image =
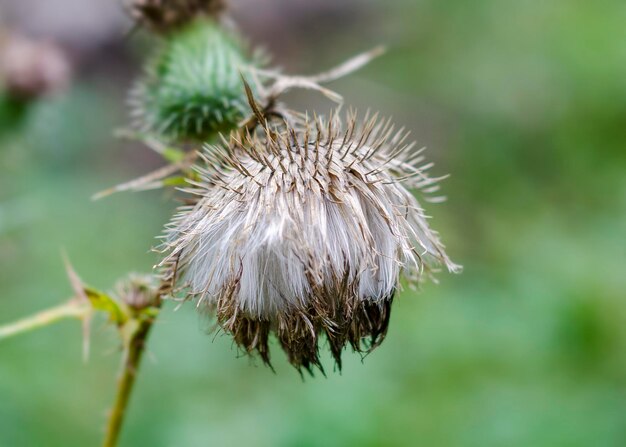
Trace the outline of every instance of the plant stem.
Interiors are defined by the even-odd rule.
[[[103,447],[116,447],[129,400],[144,351],[147,339],[151,329],[157,316],[141,320],[138,327],[131,337],[126,349],[123,364],[122,372],[118,382],[116,398],[109,417]]]
[[[38,313],[34,315],[0,327],[0,340],[26,332],[31,331],[67,318],[80,318],[85,316],[90,309],[90,307],[75,301],[72,301],[67,303]]]

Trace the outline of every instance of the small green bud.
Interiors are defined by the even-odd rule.
[[[213,21],[207,18],[198,20],[182,29],[166,36],[162,47],[148,64],[146,73],[132,94],[134,114],[142,131],[158,134],[168,140],[193,140],[210,141],[220,132],[227,132],[235,128],[249,111],[245,91],[241,79],[241,74],[246,75],[253,60],[247,57],[245,47],[234,33],[225,30]]]

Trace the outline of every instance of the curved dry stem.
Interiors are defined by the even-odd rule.
[[[367,52],[356,55],[343,63],[325,72],[309,76],[293,76],[286,75],[276,72],[259,69],[254,70],[260,74],[275,79],[275,83],[270,87],[268,95],[270,102],[274,101],[280,96],[290,90],[296,88],[316,90],[320,92],[333,101],[339,103],[343,103],[343,97],[337,93],[320,85],[323,84],[333,82],[357,71],[385,52],[384,46],[378,46]]]

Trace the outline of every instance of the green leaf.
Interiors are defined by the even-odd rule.
[[[186,177],[182,176],[177,176],[175,177],[171,177],[164,179],[162,183],[163,183],[164,186],[183,186],[187,185],[187,181]]]
[[[85,286],[84,289],[86,295],[94,309],[105,312],[109,315],[110,320],[118,325],[122,325],[128,321],[128,316],[116,300],[104,293],[93,288]]]
[[[171,163],[177,163],[185,159],[185,152],[179,149],[171,147],[167,147],[161,152],[162,157]]]

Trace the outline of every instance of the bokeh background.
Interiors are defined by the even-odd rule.
[[[420,146],[427,146],[437,174],[453,174],[443,185],[448,202],[427,207],[454,260],[466,266],[463,275],[440,274],[440,284],[426,284],[419,293],[406,289],[396,301],[388,340],[364,361],[348,353],[343,372],[302,379],[275,349],[275,373],[238,354],[228,337],[205,334],[210,325],[196,315],[193,305],[167,306],[154,333],[130,409],[122,440],[123,446],[521,446],[626,446],[626,3],[621,0],[576,1],[430,0],[357,1],[232,0],[234,17],[253,43],[264,46],[287,72],[317,72],[381,42],[389,47],[388,53],[357,74],[331,86],[359,109],[373,108],[411,129]],[[130,25],[116,0],[0,0],[0,24],[30,36],[56,40],[69,54],[76,71],[69,91],[31,106],[20,126],[0,125],[0,322],[7,322],[54,305],[72,295],[60,255],[64,249],[85,281],[105,290],[128,271],[148,271],[158,258],[149,250],[174,208],[170,196],[161,192],[118,195],[96,203],[89,200],[92,193],[160,166],[161,161],[145,147],[113,138],[113,129],[128,125],[125,96],[150,46],[141,34],[127,35]],[[99,319],[94,325],[91,360],[82,363],[80,323],[69,321],[0,343],[0,447],[99,445],[121,354],[115,332]],[[292,106],[325,112],[332,106],[312,93],[290,95]]]

